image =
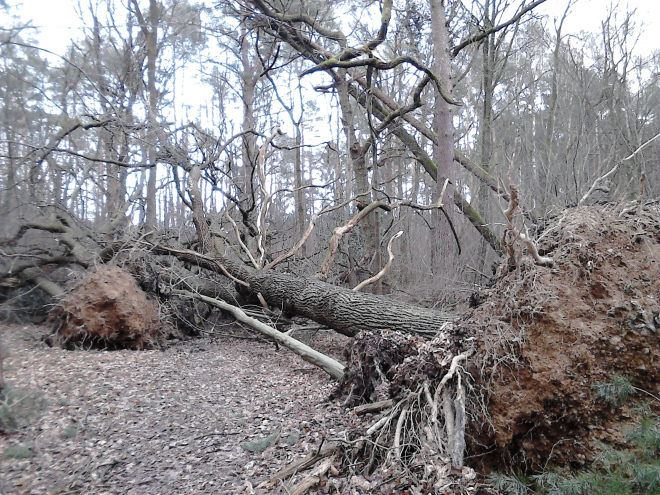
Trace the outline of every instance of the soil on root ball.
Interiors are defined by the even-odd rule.
[[[103,266],[88,274],[62,299],[55,313],[57,323],[55,335],[45,339],[52,344],[56,342],[67,348],[72,349],[76,347],[110,349],[142,349],[151,348],[159,342],[162,336],[158,304],[154,301],[148,299],[146,293],[140,289],[133,277],[128,273],[115,266]]]
[[[626,448],[626,433],[639,406],[659,407],[647,394],[637,393],[617,404],[598,395],[596,389],[616,376],[624,377],[634,386],[656,396],[660,395],[659,343],[660,315],[660,219],[649,211],[624,213],[613,207],[592,206],[567,210],[555,220],[538,242],[540,252],[554,260],[552,267],[535,265],[526,254],[485,293],[480,306],[466,314],[459,325],[476,337],[477,351],[468,371],[477,379],[475,390],[482,401],[474,400],[468,441],[472,457],[467,463],[483,470],[502,469],[502,462],[527,470],[536,470],[554,466],[579,467],[590,462],[606,447]]]

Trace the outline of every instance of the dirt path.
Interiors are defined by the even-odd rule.
[[[275,351],[272,344],[231,338],[195,340],[177,343],[162,351],[130,352],[67,351],[46,346],[38,339],[45,331],[35,326],[0,326],[1,337],[6,349],[5,380],[19,391],[34,393],[23,402],[30,403],[35,395],[49,402],[43,413],[30,424],[7,436],[0,436],[0,493],[9,495],[70,493],[91,494],[222,494],[250,492],[250,484],[254,486],[295,459],[305,456],[319,443],[322,435],[337,436],[332,418],[342,415],[335,405],[325,402],[333,384],[327,375],[285,350]],[[247,452],[245,443],[268,437],[280,431],[278,441],[263,452]],[[27,447],[25,458],[16,457],[17,447]],[[325,338],[329,345],[337,346],[334,336]]]

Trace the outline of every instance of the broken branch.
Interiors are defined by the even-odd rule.
[[[389,242],[387,248],[389,258],[384,268],[378,273],[374,276],[362,282],[356,286],[353,290],[358,291],[362,289],[368,285],[373,283],[377,281],[386,275],[390,270],[393,263],[394,257],[392,250],[393,241],[400,237],[403,233],[403,231],[400,231],[392,237]]]

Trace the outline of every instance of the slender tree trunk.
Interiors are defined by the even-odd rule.
[[[148,163],[150,164],[149,177],[147,185],[147,228],[150,230],[155,230],[157,226],[157,203],[156,192],[157,176],[156,153],[156,134],[155,130],[157,109],[156,66],[156,61],[158,53],[157,41],[158,33],[158,6],[156,0],[150,0],[149,14],[150,28],[147,40],[147,78],[149,102],[149,123],[152,127],[149,133],[151,137],[148,149]]]
[[[481,168],[490,174],[493,143],[493,103],[495,60],[496,53],[494,36],[490,35],[482,44],[483,102],[480,134],[481,156]],[[488,186],[480,181],[476,181],[475,196],[477,210],[486,215],[490,212],[490,198]],[[481,238],[479,243],[477,272],[475,272],[475,282],[479,283],[479,272],[483,273],[487,261],[488,249],[488,244],[485,239]],[[495,5],[491,0],[486,0],[484,7],[484,29],[492,28],[493,24]]]
[[[298,229],[298,239],[303,238],[306,228],[306,216],[305,193],[302,188],[303,184],[302,157],[302,135],[301,122],[294,123],[295,129],[295,143],[294,172],[295,190],[294,195],[296,216]],[[304,243],[300,250],[300,255],[306,257],[306,246]]]
[[[9,125],[6,130],[7,140],[7,145],[6,178],[3,182],[2,207],[0,211],[3,215],[7,215],[17,204],[17,196],[16,161],[14,149],[14,143],[15,137],[13,131],[9,130]]]
[[[188,190],[190,199],[192,206],[192,210],[193,222],[198,235],[199,245],[199,250],[202,254],[206,254],[212,252],[213,246],[211,235],[210,228],[206,220],[206,216],[200,187],[201,177],[201,168],[197,165],[192,167],[188,179]]]
[[[438,138],[433,150],[433,160],[437,167],[437,179],[438,195],[442,190],[446,178],[453,182],[456,177],[453,150],[454,146],[452,112],[450,105],[437,91],[434,104],[433,129]],[[445,2],[441,0],[430,0],[431,24],[433,35],[433,41],[434,71],[445,91],[450,95],[453,87],[451,79],[451,60],[449,52],[449,43],[445,12]],[[435,239],[439,256],[434,268],[445,275],[453,275],[457,250],[456,244],[449,223],[440,212],[436,212],[434,226],[436,230]],[[447,188],[444,200],[446,206],[445,210],[451,222],[455,223],[456,217],[451,206],[451,199],[454,194],[454,184],[450,183]]]
[[[354,180],[357,193],[369,192],[366,196],[361,196],[360,200],[369,204],[373,200],[366,159],[367,147],[360,143],[355,129],[353,108],[349,96],[348,83],[345,78],[345,73],[339,72],[343,74],[337,85],[342,116],[342,126],[347,139],[348,153],[351,159]],[[366,255],[362,258],[369,259],[374,258],[374,262],[371,267],[375,274],[381,269],[378,257],[380,250],[380,236],[377,213],[375,212],[366,217],[363,222],[363,229],[365,240],[365,247]],[[382,284],[380,284],[374,288],[377,293]]]

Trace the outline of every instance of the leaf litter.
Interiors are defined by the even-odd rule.
[[[4,362],[5,379],[17,392],[42,396],[49,406],[26,426],[0,433],[0,454],[28,448],[32,457],[8,456],[0,464],[0,494],[29,494],[208,494],[253,493],[252,488],[289,464],[310,454],[328,437],[341,436],[343,410],[327,401],[334,384],[326,374],[286,350],[276,351],[270,342],[223,337],[176,341],[163,350],[133,351],[70,351],[45,346],[41,339],[45,329],[31,325],[2,325],[0,335],[8,356]],[[317,334],[318,345],[326,345],[325,352],[340,354],[343,337],[329,332]]]

